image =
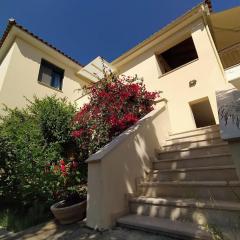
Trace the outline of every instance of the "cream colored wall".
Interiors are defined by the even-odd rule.
[[[79,108],[83,106],[83,105],[89,102],[89,95],[87,95],[89,94],[85,95],[79,98],[75,101],[75,103],[78,109]]]
[[[79,97],[79,93],[75,90],[83,87],[86,83],[77,77],[75,75],[76,70],[70,68],[66,65],[58,60],[51,57],[51,56],[26,42],[20,38],[16,38],[11,50],[12,52],[11,59],[8,63],[8,68],[5,75],[0,94],[0,103],[4,103],[10,107],[23,107],[26,103],[24,96],[30,99],[35,95],[39,97],[43,97],[47,95],[55,94],[59,97],[66,97],[72,102]],[[38,77],[40,66],[41,60],[42,58],[56,65],[64,70],[64,75],[62,91],[56,90],[38,83]]]
[[[1,63],[0,64],[0,91],[1,93],[1,89],[3,85],[4,81],[8,68],[12,55],[14,47],[12,46],[7,53],[5,57]]]
[[[137,75],[143,78],[148,90],[159,90],[163,91],[163,95],[168,101],[169,112],[172,132],[176,132],[188,130],[195,128],[195,123],[189,104],[189,102],[205,97],[208,97],[217,123],[218,123],[217,108],[216,103],[215,91],[220,85],[224,85],[225,81],[223,73],[216,56],[211,42],[207,30],[202,19],[199,19],[193,23],[181,28],[181,31],[178,31],[149,50],[135,58],[126,64],[118,67],[119,72],[128,75]],[[192,62],[164,75],[161,74],[155,54],[165,50],[172,45],[176,44],[185,37],[191,34],[199,57],[196,61]],[[197,79],[197,83],[195,87],[189,87],[189,81]]]
[[[166,105],[160,102],[157,109],[150,113],[141,121],[116,138],[109,144],[88,159],[88,197],[87,220],[87,225],[90,227],[100,229],[105,229],[114,225],[118,217],[122,216],[128,213],[128,202],[127,195],[136,193],[136,182],[139,178],[144,177],[151,167],[151,157],[154,157],[156,149],[160,149],[168,135],[169,126],[168,113]]]

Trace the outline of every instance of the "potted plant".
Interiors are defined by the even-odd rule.
[[[86,182],[84,179],[79,162],[74,159],[66,160],[62,159],[57,163],[52,163],[50,168],[52,173],[59,175],[59,188],[54,194],[56,199],[59,199],[59,201],[51,206],[51,210],[56,219],[62,224],[68,224],[84,219],[86,215],[86,207],[87,203],[86,199],[87,191],[86,186]],[[86,166],[82,166],[83,169]]]

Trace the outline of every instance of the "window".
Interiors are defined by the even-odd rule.
[[[62,83],[64,74],[64,70],[42,59],[39,74],[38,81],[45,85],[52,87],[56,89],[61,90],[62,88]]]
[[[187,39],[178,44],[157,56],[162,73],[166,73],[179,67],[198,58],[198,56],[192,39],[191,37]]]

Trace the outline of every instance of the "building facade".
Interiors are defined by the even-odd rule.
[[[0,57],[0,105],[4,104],[11,108],[16,107],[23,107],[27,103],[26,98],[31,100],[34,95],[41,98],[47,95],[52,95],[54,94],[59,97],[66,97],[70,101],[74,102],[79,96],[78,90],[92,83],[91,82],[78,76],[77,73],[83,67],[79,63],[67,56],[39,38],[15,22],[15,20],[9,20],[9,23],[3,36],[1,44]]]
[[[223,91],[240,100],[240,36],[239,25],[240,7],[217,13],[212,12],[210,1],[205,1],[154,34],[110,63],[98,57],[85,67],[11,20],[0,43],[0,104],[5,104],[11,107],[23,107],[26,103],[25,97],[30,99],[35,95],[39,97],[54,94],[60,97],[65,97],[81,106],[87,101],[87,96],[82,97],[77,90],[97,82],[96,72],[101,76],[101,63],[105,64],[117,73],[132,76],[136,74],[143,79],[148,90],[162,91],[162,100],[157,104],[156,109],[138,123],[88,159],[88,198],[87,221],[88,226],[104,230],[114,225],[118,219],[132,211],[140,215],[146,215],[147,204],[152,213],[177,222],[184,213],[190,212],[187,220],[201,225],[221,219],[228,218],[233,222],[240,213],[240,205],[228,189],[233,189],[237,195],[240,194],[240,183],[239,140],[229,143],[230,150],[226,150],[226,143],[221,140],[218,124],[223,138],[222,127],[218,112],[220,99],[223,103],[227,97]],[[155,185],[149,182],[155,172],[163,169],[155,167],[161,164],[166,167],[171,162],[168,174],[174,174],[168,178],[177,180],[163,183],[159,180]],[[194,196],[194,202],[182,195],[177,195],[178,189],[189,195],[193,192],[200,195],[205,201],[198,206],[194,205],[198,198]],[[205,190],[214,193],[217,199],[215,206],[206,196]],[[240,130],[236,127],[232,130],[235,140],[240,138]],[[170,156],[159,164],[159,151]],[[135,217],[133,223],[130,219],[120,220],[123,225],[134,225]],[[173,201],[174,197],[179,197],[185,207],[179,208],[179,201]],[[160,191],[164,195],[164,205],[158,195]],[[133,198],[139,195],[140,190],[145,200]],[[167,211],[172,212],[171,216],[164,216]],[[203,159],[200,166],[200,161],[192,162],[198,158]],[[215,208],[213,212],[208,212],[208,208]],[[178,169],[178,164],[186,168]],[[142,202],[146,205],[136,206]],[[132,204],[135,200],[135,210]],[[168,196],[173,196],[169,201]]]

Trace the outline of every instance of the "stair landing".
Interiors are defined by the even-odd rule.
[[[165,235],[175,237],[178,239],[192,239],[211,240],[211,234],[200,228],[198,225],[190,223],[184,223],[177,221],[173,221],[166,219],[156,218],[147,216],[129,215],[124,217],[123,217],[118,220],[118,224],[123,227],[127,227],[135,229],[140,229],[151,232],[161,233]]]

